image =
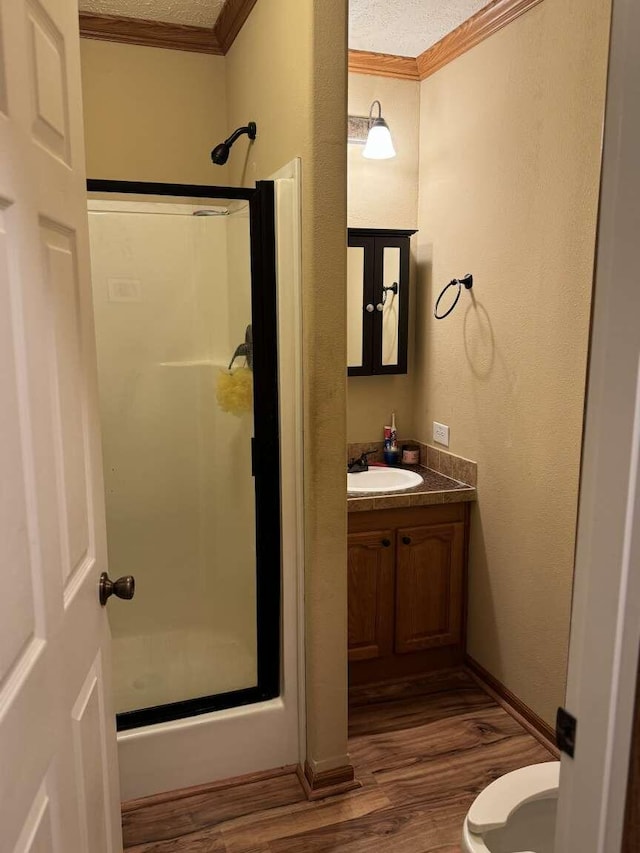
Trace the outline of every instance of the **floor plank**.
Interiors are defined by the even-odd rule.
[[[411,738],[407,737],[407,732],[402,730],[351,739],[349,745],[350,754],[358,770],[377,774],[385,770],[409,766],[418,766],[423,773],[426,765],[443,755],[452,761],[467,751],[477,751],[491,745],[502,745],[523,734],[523,729],[497,706],[482,712],[474,712],[457,716],[455,726],[448,720],[440,720],[411,730]]]
[[[460,753],[454,756],[445,755],[423,765],[384,771],[376,775],[376,780],[384,789],[391,802],[395,804],[414,802],[424,804],[446,803],[449,798],[467,795],[469,807],[477,794],[495,779],[516,768],[553,759],[531,735],[524,735],[512,738],[509,742]]]
[[[226,853],[226,847],[219,833],[211,829],[199,833],[183,835],[175,838],[126,847],[127,853]],[[266,849],[261,853],[269,853]]]
[[[364,734],[368,735],[383,731],[406,730],[433,720],[449,719],[469,711],[493,708],[496,704],[463,670],[431,674],[420,679],[412,679],[399,684],[350,689],[349,694],[349,736],[354,737]]]
[[[350,754],[363,787],[348,794],[311,803],[305,800],[297,778],[291,774],[159,804],[143,806],[124,815],[126,853],[338,853],[458,853],[464,816],[477,793],[499,775],[530,763],[553,760],[547,750],[480,689],[462,670],[434,674],[391,687],[358,688],[350,692]]]
[[[184,798],[171,802],[144,806],[123,814],[123,832],[125,849],[145,843],[169,840],[181,836],[191,835],[209,827],[214,827],[226,821],[248,814],[254,814],[285,805],[290,806],[297,802],[306,801],[302,788],[295,774],[289,774],[265,780],[261,780],[230,788]]]
[[[250,853],[256,844],[268,844],[271,851],[273,843],[287,842],[301,834],[329,829],[332,833],[336,827],[364,817],[368,818],[390,806],[389,801],[384,791],[375,785],[366,790],[361,789],[350,796],[335,797],[313,803],[306,809],[302,809],[290,815],[247,822],[240,828],[222,827],[222,834],[226,847],[227,853]]]
[[[445,850],[458,853],[462,822],[468,806],[465,802],[447,803],[447,808],[435,815],[429,806],[413,803],[385,809],[352,821],[314,831],[303,833],[270,843],[270,853],[329,853],[334,850],[343,853],[395,853],[441,853]]]

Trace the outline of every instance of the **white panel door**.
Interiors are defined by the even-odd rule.
[[[113,853],[121,850],[114,722],[109,691],[109,636],[106,615],[98,600],[98,578],[107,565],[89,270],[77,0],[0,0],[0,853]]]
[[[640,145],[640,5],[637,0],[614,0],[613,9],[598,235],[598,244],[578,530],[566,700],[565,708],[577,718],[575,757],[562,756],[556,840],[556,853],[617,853],[622,845],[640,639],[640,273],[638,265],[638,240],[640,229],[640,171],[637,164]]]

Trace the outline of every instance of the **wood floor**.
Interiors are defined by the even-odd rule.
[[[531,763],[552,760],[551,754],[488,696],[462,671],[434,674],[419,681],[407,682],[401,690],[359,688],[351,692],[350,735],[349,751],[362,787],[345,795],[308,803],[294,773],[154,805],[143,805],[122,815],[126,850],[135,853],[353,853],[458,853],[462,821],[475,795],[492,780],[509,771]]]

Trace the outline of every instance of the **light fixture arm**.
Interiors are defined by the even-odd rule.
[[[381,104],[379,100],[374,100],[371,105],[369,113],[369,126],[371,127],[376,120],[382,119]],[[378,108],[378,113],[377,117],[373,117],[373,112],[376,104]]]

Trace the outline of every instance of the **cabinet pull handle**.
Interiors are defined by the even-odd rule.
[[[388,539],[387,538],[383,539],[381,544],[385,547],[390,547],[391,543],[392,542]]]
[[[369,303],[365,306],[365,310],[370,313],[372,313],[375,309],[373,303]]]
[[[402,538],[402,542],[406,545],[410,545],[412,540],[411,539],[409,536],[403,536]]]

